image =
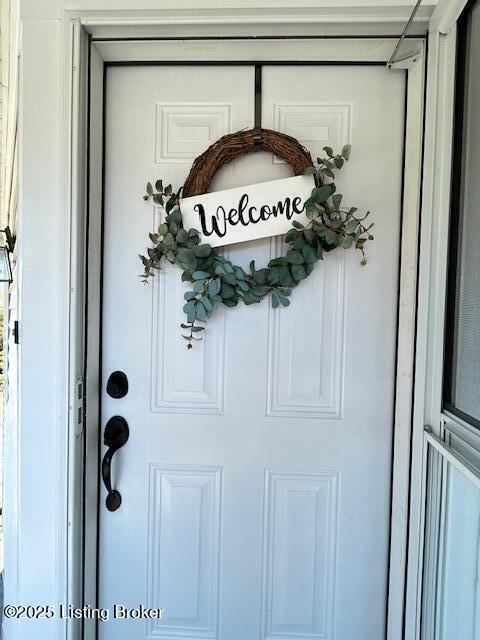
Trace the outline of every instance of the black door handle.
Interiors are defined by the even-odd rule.
[[[103,458],[102,465],[102,478],[108,493],[106,500],[106,506],[109,511],[115,511],[120,507],[122,499],[120,493],[116,490],[112,488],[111,479],[111,461],[116,451],[125,445],[129,437],[129,428],[125,419],[120,416],[114,416],[108,420],[104,433],[104,443],[108,449]]]

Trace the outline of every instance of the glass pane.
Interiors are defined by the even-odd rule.
[[[430,466],[431,488],[436,486],[435,473],[439,471],[443,479],[443,489],[440,499],[440,520],[439,527],[435,522],[435,518],[427,518],[427,548],[424,579],[422,639],[433,638],[437,640],[480,639],[480,586],[478,578],[479,573],[480,527],[480,490],[452,465],[430,448],[429,457],[434,464]],[[434,492],[429,491],[429,501],[435,501]]]
[[[480,179],[480,78],[480,2],[477,1],[462,21],[459,28],[458,68],[456,133],[454,143],[452,203],[452,220],[450,280],[448,317],[449,335],[446,352],[446,402],[457,410],[466,419],[473,418],[473,422],[480,420]]]
[[[480,497],[480,491],[456,469],[448,463],[447,474],[447,488],[444,521],[444,533],[443,556],[440,556],[441,568],[439,585],[440,589],[439,615],[439,640],[457,640],[461,638],[477,638],[479,627],[478,586],[477,581],[479,553]]]

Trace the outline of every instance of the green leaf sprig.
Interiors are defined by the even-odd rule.
[[[139,255],[144,267],[143,280],[148,281],[161,266],[163,259],[182,268],[182,280],[193,285],[184,295],[185,301],[183,309],[186,315],[186,322],[180,326],[185,332],[181,335],[187,343],[187,348],[191,349],[194,341],[202,340],[200,334],[205,328],[205,323],[219,304],[229,307],[235,307],[241,302],[247,305],[258,303],[266,296],[270,296],[273,309],[289,305],[292,290],[313,272],[316,261],[323,259],[323,254],[339,247],[347,249],[354,247],[362,253],[361,265],[366,265],[364,246],[366,242],[373,239],[371,232],[373,223],[367,225],[365,221],[370,212],[361,217],[356,216],[356,207],[342,208],[342,195],[337,194],[334,182],[326,179],[334,179],[334,170],[339,170],[350,157],[351,147],[345,144],[340,154],[335,154],[330,147],[323,147],[327,157],[317,159],[317,166],[308,167],[305,173],[314,175],[315,184],[310,197],[306,202],[306,215],[309,221],[306,225],[294,221],[284,240],[289,246],[284,256],[271,259],[266,267],[257,269],[254,260],[250,263],[248,271],[226,259],[208,244],[201,242],[200,232],[195,229],[185,230],[179,204],[181,190],[175,194],[171,185],[163,186],[162,180],[157,180],[154,187],[148,182],[144,199],[165,208],[166,217],[156,232],[148,234],[153,246],[147,249],[147,255]]]

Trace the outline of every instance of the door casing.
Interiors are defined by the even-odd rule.
[[[77,357],[85,356],[85,416],[84,451],[74,446],[70,452],[74,459],[69,498],[72,532],[84,530],[84,545],[75,545],[72,537],[69,548],[80,550],[70,558],[71,593],[74,602],[96,603],[97,585],[97,527],[99,500],[98,466],[100,441],[98,384],[101,368],[99,339],[101,290],[103,135],[103,91],[106,65],[112,64],[192,62],[233,64],[248,62],[318,64],[386,64],[395,41],[383,38],[309,39],[296,38],[224,40],[222,60],[218,60],[218,44],[213,53],[207,40],[133,40],[100,39],[89,42],[81,26],[77,24],[78,55],[90,60],[90,72],[79,78],[79,87],[87,79],[88,100],[83,103],[88,112],[88,155],[87,159],[88,197],[85,220],[72,226],[73,233],[82,234],[88,224],[88,241],[84,251],[78,251],[75,259],[76,269],[86,269],[86,323],[78,318],[72,332],[72,338],[76,336],[74,347]],[[416,488],[411,482],[410,470],[412,445],[423,436],[412,431],[412,406],[419,222],[422,154],[424,75],[424,39],[414,38],[405,43],[402,57],[406,60],[397,67],[407,73],[407,95],[400,275],[392,501],[391,536],[387,640],[400,640],[403,636],[409,503]],[[85,637],[94,639],[95,624],[85,622]],[[84,346],[78,338],[85,331],[86,339]],[[73,638],[80,631],[72,626]],[[78,207],[77,215],[82,217],[82,208]],[[74,474],[82,475],[82,483]],[[77,116],[81,122],[81,108]]]

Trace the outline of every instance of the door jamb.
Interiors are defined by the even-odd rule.
[[[407,109],[401,252],[396,394],[392,499],[391,540],[387,633],[388,640],[402,640],[404,626],[409,504],[419,490],[411,481],[410,468],[412,443],[418,442],[423,435],[412,429],[412,408],[417,282],[418,247],[423,127],[423,103],[425,76],[424,56],[425,50],[423,39],[410,39],[406,46],[415,48],[418,60],[407,67]],[[103,122],[92,108],[90,112],[90,149],[88,162],[90,186],[87,213],[90,225],[88,246],[83,257],[84,265],[88,268],[86,344],[87,363],[85,383],[86,410],[85,425],[86,454],[84,478],[85,484],[84,603],[95,606],[97,585],[97,554],[91,551],[97,548],[96,537],[100,487],[98,479],[99,425],[98,391],[99,387],[98,336],[99,306],[101,216],[97,216],[102,207],[101,183],[98,178],[103,170],[101,151],[103,144]],[[116,61],[136,44],[102,41],[101,46],[97,43],[91,48],[90,101],[96,110],[103,101],[104,76],[103,69],[105,63]],[[368,39],[357,40],[351,37],[352,50],[351,57],[342,58],[341,63],[386,63],[391,47],[372,46]],[[173,46],[151,41],[146,45],[139,42],[143,57],[150,55],[153,61],[168,58],[166,51]],[[318,55],[319,41],[314,43],[318,63],[334,62],[335,39],[321,41],[323,54]],[[69,489],[70,501],[78,499],[78,489],[73,481]],[[85,624],[85,638],[95,638],[94,625]],[[249,42],[251,61],[255,61],[255,47]],[[342,40],[342,51],[346,50],[346,40]],[[82,215],[81,211],[74,210],[73,215]],[[71,344],[71,349],[78,349],[78,345]],[[187,41],[177,45],[187,47]],[[113,59],[108,60],[108,50]],[[76,332],[85,328],[77,326]],[[72,176],[72,184],[77,176]]]

